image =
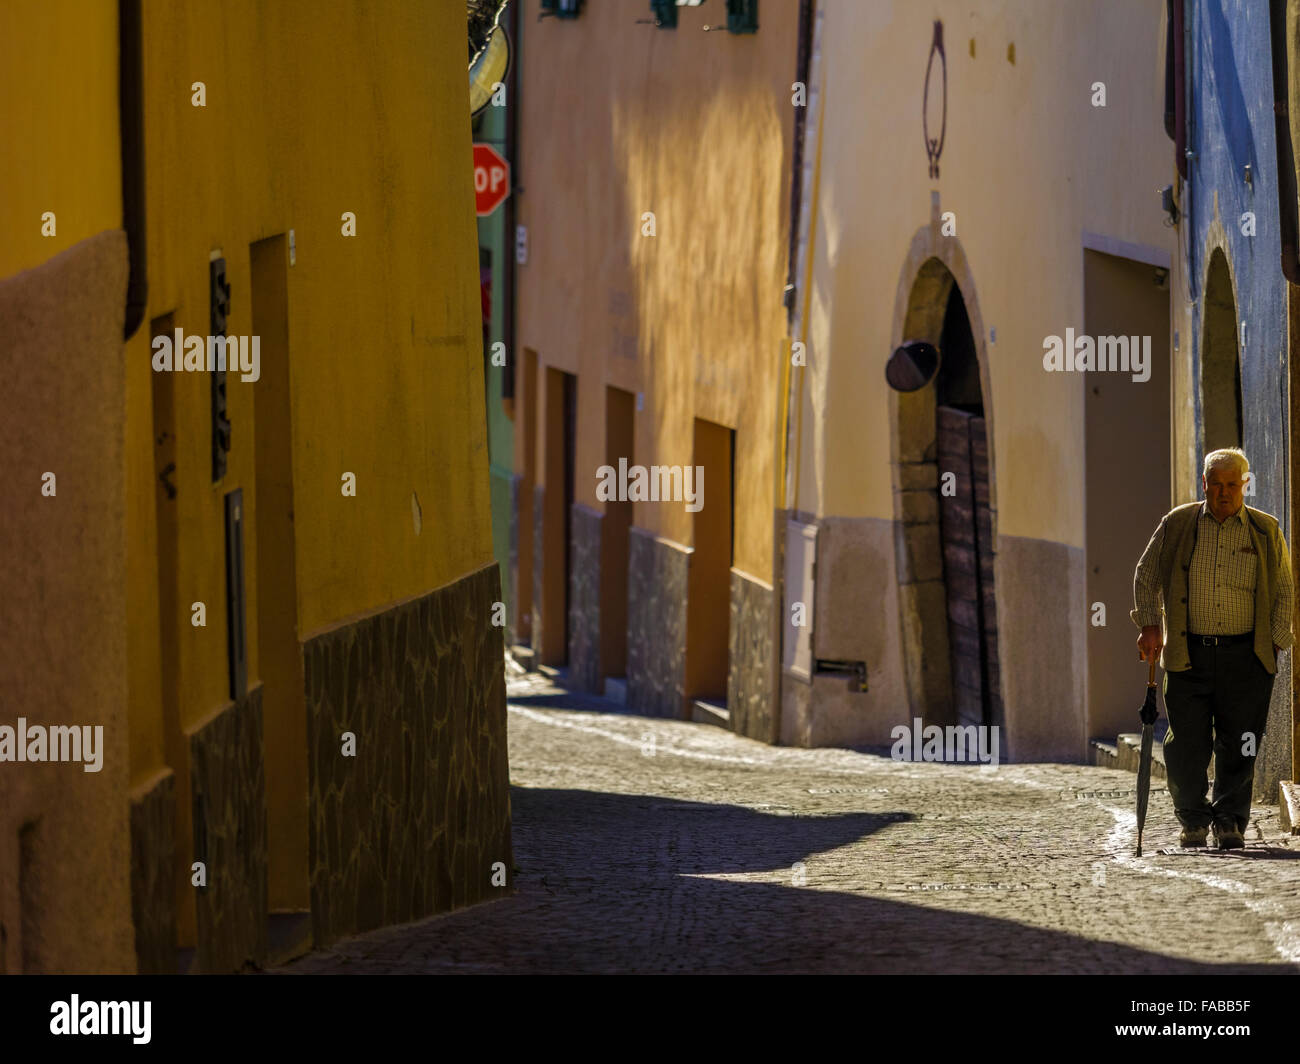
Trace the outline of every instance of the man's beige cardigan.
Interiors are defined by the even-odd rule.
[[[1199,501],[1179,506],[1165,515],[1153,538],[1163,529],[1164,537],[1159,560],[1159,584],[1163,600],[1164,622],[1164,645],[1159,665],[1167,671],[1183,671],[1190,668],[1187,644],[1188,574],[1195,543],[1195,530],[1203,503]],[[1243,505],[1251,542],[1263,564],[1256,566],[1254,652],[1271,675],[1276,672],[1271,620],[1275,589],[1278,585],[1280,560],[1286,548],[1277,520],[1265,512]],[[1137,609],[1130,613],[1137,624]]]

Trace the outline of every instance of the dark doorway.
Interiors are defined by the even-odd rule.
[[[570,604],[573,542],[572,531],[572,515],[575,493],[576,421],[577,413],[577,380],[575,375],[567,373],[563,375],[563,422],[564,426],[563,451],[564,559],[563,643],[565,659],[567,664],[570,633]]]
[[[1113,743],[1117,734],[1135,729],[1133,687],[1140,689],[1148,671],[1137,661],[1136,630],[1130,619],[1135,565],[1158,523],[1171,504],[1169,302],[1168,272],[1152,265],[1091,250],[1084,251],[1085,327],[1091,337],[1125,340],[1130,352],[1130,366],[1137,352],[1146,351],[1148,378],[1132,372],[1094,372],[1084,380],[1085,444],[1085,551],[1087,607],[1088,735]],[[1234,416],[1229,408],[1227,421],[1231,427]]]
[[[570,572],[571,515],[574,496],[574,474],[576,431],[576,376],[547,366],[544,404],[544,491],[542,495],[542,541],[533,565],[540,566],[539,592],[535,609],[534,649],[542,663],[555,666],[566,665],[568,658],[568,620]]]
[[[939,472],[939,508],[954,706],[959,724],[1003,725],[998,668],[996,606],[987,435],[975,342],[961,290],[954,284],[949,295],[939,344],[942,360],[936,384],[937,453]]]
[[[704,468],[704,506],[693,514],[693,549],[689,559],[687,618],[686,683],[687,702],[686,717],[712,723],[730,723],[726,707],[729,666],[730,601],[730,573],[733,560],[734,530],[734,496],[733,491],[734,429],[696,417],[694,424],[694,458],[696,466]]]
[[[634,504],[629,500],[615,500],[605,502],[602,538],[600,607],[601,627],[600,681],[609,677],[622,678],[626,674],[629,540]],[[610,386],[606,386],[605,463],[617,470],[621,459],[630,467],[634,465],[635,417],[635,397],[633,393]]]
[[[1231,273],[1224,252],[1216,248],[1211,256],[1205,291],[1201,363],[1202,413],[1204,429],[1204,454],[1221,448],[1242,446],[1242,397],[1238,323]]]
[[[281,233],[250,245],[252,319],[254,333],[261,337],[262,375],[255,394],[254,423],[256,574],[256,613],[266,770],[268,907],[274,912],[303,913],[310,909],[308,730],[301,648],[298,638],[293,469],[292,408],[289,331],[287,238]]]

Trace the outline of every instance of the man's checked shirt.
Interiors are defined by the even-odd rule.
[[[1244,506],[1220,525],[1203,502],[1196,525],[1196,542],[1188,575],[1188,631],[1200,635],[1240,635],[1254,630],[1255,586],[1259,560],[1252,547]],[[1164,536],[1163,527],[1148,545],[1139,562],[1135,578],[1135,619],[1140,626],[1161,624],[1159,561]],[[1271,617],[1272,641],[1283,648],[1290,646],[1293,585],[1288,565],[1279,566],[1278,586]]]

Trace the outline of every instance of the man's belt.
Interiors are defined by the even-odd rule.
[[[1234,645],[1254,641],[1254,631],[1237,635],[1198,635],[1189,632],[1187,637],[1190,645],[1197,646],[1215,646]]]

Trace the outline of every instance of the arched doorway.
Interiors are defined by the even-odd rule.
[[[903,599],[905,668],[912,711],[933,723],[1002,725],[994,569],[995,544],[986,380],[980,357],[982,330],[975,329],[965,293],[946,263],[933,256],[922,263],[908,292],[901,340],[926,340],[939,348],[942,362],[935,381],[918,391],[897,395],[895,449],[900,524],[899,581]]]
[[[1241,447],[1243,442],[1242,396],[1238,322],[1231,273],[1223,248],[1216,248],[1211,254],[1204,293],[1204,313],[1201,352],[1201,399],[1204,453],[1226,447]]]
[[[948,298],[939,346],[942,360],[935,387],[938,472],[940,477],[939,522],[945,586],[954,713],[959,724],[1000,725],[993,694],[997,689],[997,635],[987,430],[975,343],[960,286],[953,284]]]

